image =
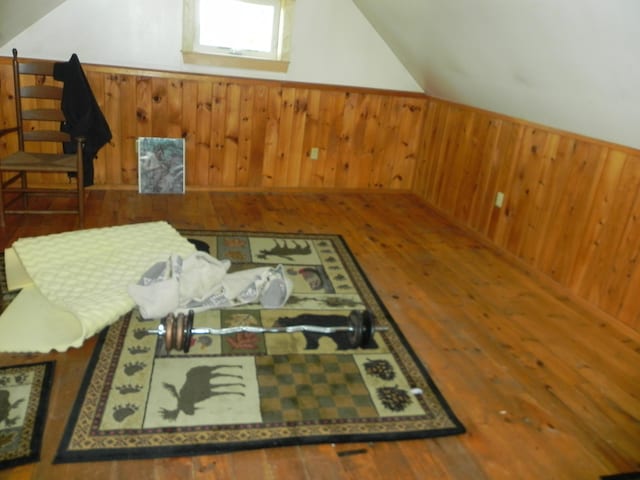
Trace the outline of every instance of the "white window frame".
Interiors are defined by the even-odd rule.
[[[183,26],[182,53],[184,62],[193,64],[264,70],[280,72],[286,72],[289,66],[293,7],[295,0],[241,0],[250,3],[257,3],[275,5],[279,8],[278,23],[278,28],[274,30],[273,47],[271,53],[257,52],[246,50],[236,51],[199,44],[200,33],[199,8],[199,0],[183,0]]]

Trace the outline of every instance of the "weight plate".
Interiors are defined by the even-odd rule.
[[[369,311],[366,310],[361,313],[362,323],[362,334],[360,347],[365,348],[369,344],[372,338],[374,325],[373,316]]]
[[[191,347],[192,333],[194,321],[194,316],[195,314],[193,310],[189,310],[187,316],[184,327],[184,338],[183,342],[182,349],[184,353],[188,353]]]
[[[348,319],[348,324],[351,329],[348,333],[347,337],[350,348],[354,349],[359,348],[362,344],[362,337],[363,333],[362,328],[363,327],[362,316],[360,312],[355,310],[350,312]]]
[[[174,346],[177,349],[182,349],[184,336],[184,327],[186,323],[184,314],[178,314],[176,318],[176,332]]]
[[[167,353],[171,351],[174,347],[173,343],[174,339],[174,323],[175,323],[174,319],[173,314],[168,314],[163,320],[165,327],[165,346]]]

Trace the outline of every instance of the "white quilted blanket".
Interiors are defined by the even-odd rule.
[[[19,239],[13,244],[13,248],[33,282],[47,300],[56,307],[70,311],[80,321],[82,336],[69,346],[79,347],[82,342],[116,320],[136,305],[127,292],[128,285],[136,283],[144,272],[155,263],[166,259],[173,254],[187,256],[195,251],[194,246],[165,221],[76,231],[37,237]],[[50,346],[57,349],[61,346]]]

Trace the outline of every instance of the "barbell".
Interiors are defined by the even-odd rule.
[[[168,352],[174,349],[182,350],[185,354],[189,352],[193,335],[230,335],[240,333],[254,333],[258,334],[271,333],[275,334],[300,332],[307,333],[329,334],[341,332],[345,332],[348,345],[352,348],[366,347],[370,342],[375,332],[386,331],[386,327],[376,327],[373,313],[366,311],[352,310],[346,318],[345,326],[329,326],[325,327],[313,325],[300,325],[264,327],[246,325],[221,328],[212,328],[206,327],[194,328],[193,324],[195,315],[192,309],[186,313],[170,314],[164,317],[156,329],[147,330],[146,333],[164,337],[164,346]]]

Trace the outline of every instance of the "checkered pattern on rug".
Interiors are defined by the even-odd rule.
[[[345,419],[377,417],[377,412],[357,366],[350,355],[277,355],[256,357],[256,365],[260,388],[261,407],[264,423],[273,423],[309,421],[338,421]]]

